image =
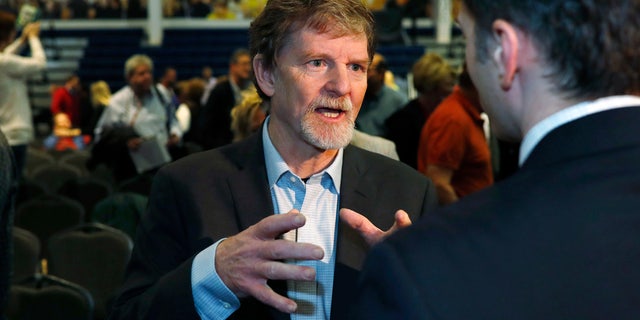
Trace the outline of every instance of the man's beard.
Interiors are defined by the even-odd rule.
[[[354,121],[352,116],[353,108],[350,100],[345,98],[334,98],[322,96],[312,102],[302,120],[301,127],[304,140],[310,144],[322,150],[337,149],[342,148],[348,145],[352,138],[354,130]],[[322,107],[341,110],[345,112],[343,121],[333,124],[329,124],[323,121],[315,114],[315,110]]]

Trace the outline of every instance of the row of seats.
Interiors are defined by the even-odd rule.
[[[12,283],[7,311],[7,316],[11,319],[106,319],[108,308],[118,288],[122,283],[126,266],[129,260],[133,246],[131,238],[124,232],[99,223],[79,225],[56,233],[46,241],[44,248],[38,236],[25,229],[14,226],[13,233],[14,254]],[[41,251],[46,248],[49,253],[46,263],[41,264]]]
[[[109,305],[122,281],[123,274],[130,255],[137,225],[146,205],[151,176],[141,176],[134,181],[128,181],[120,185],[115,185],[108,172],[101,175],[87,169],[86,164],[90,156],[89,151],[47,151],[29,147],[24,179],[19,186],[15,215],[13,236],[14,252],[14,271],[7,314],[9,319],[105,319]]]
[[[143,174],[117,184],[110,178],[111,173],[108,169],[89,171],[85,166],[90,154],[80,151],[74,151],[58,155],[57,159],[49,152],[29,149],[28,162],[23,181],[19,184],[16,202],[16,211],[15,224],[33,232],[44,242],[55,232],[86,222],[101,222],[119,229],[133,237],[140,216],[145,208],[152,181],[151,174]]]

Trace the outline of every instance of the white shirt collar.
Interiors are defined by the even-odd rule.
[[[553,114],[534,125],[526,134],[520,146],[519,159],[519,166],[522,166],[535,147],[548,133],[564,124],[575,120],[598,112],[620,108],[640,106],[640,97],[628,95],[624,96],[614,96],[602,98],[592,101],[586,101],[561,110]]]

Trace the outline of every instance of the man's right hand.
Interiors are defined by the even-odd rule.
[[[216,252],[215,263],[216,270],[220,278],[230,290],[240,298],[250,296],[283,312],[290,313],[295,312],[297,305],[294,301],[276,293],[267,284],[267,280],[301,280],[311,281],[315,280],[316,273],[314,268],[284,263],[284,260],[292,259],[299,260],[319,260],[323,258],[325,252],[318,246],[307,243],[300,243],[279,239],[280,235],[304,225],[307,219],[295,209],[285,214],[276,214],[268,217],[236,235],[226,239],[219,244]]]

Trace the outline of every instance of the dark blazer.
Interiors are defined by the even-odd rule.
[[[165,167],[158,172],[153,185],[148,209],[139,226],[133,254],[122,293],[115,303],[114,319],[146,318],[151,319],[197,319],[190,283],[191,264],[195,255],[219,239],[234,235],[272,214],[273,208],[265,164],[261,134],[255,134],[242,142],[189,156]],[[393,224],[395,211],[401,208],[412,214],[413,220],[430,211],[436,204],[434,187],[428,179],[400,162],[349,145],[344,151],[340,206],[353,209],[365,215],[378,227],[386,230]],[[340,224],[338,228],[337,259],[335,274],[332,313],[334,319],[344,317],[355,292],[356,279],[368,249],[362,238],[347,226]],[[241,300],[241,308],[230,318],[237,319],[288,319],[288,316],[262,304],[252,298]],[[274,281],[269,284],[281,294],[286,294],[286,281]]]
[[[640,174],[640,106],[602,112],[579,119],[555,129],[540,141],[520,170],[502,182],[468,197],[394,235],[372,250],[363,270],[359,297],[354,309],[354,319],[640,319]]]
[[[231,143],[233,139],[233,134],[231,130],[231,117],[230,113],[232,109],[240,101],[235,101],[235,97],[229,78],[219,83],[212,89],[207,102],[203,107],[202,111],[199,116],[201,117],[198,130],[201,134],[201,139],[200,143],[206,150],[225,145]]]

